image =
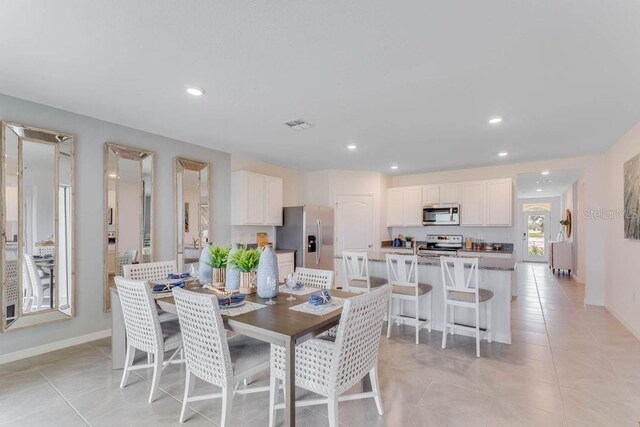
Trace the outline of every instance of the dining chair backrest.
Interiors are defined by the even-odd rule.
[[[24,256],[24,269],[26,272],[30,285],[32,301],[31,311],[35,308],[37,311],[40,307],[38,306],[40,301],[42,300],[41,295],[43,291],[38,273],[38,269],[33,256],[25,253]]]
[[[388,278],[388,283],[392,285],[408,287],[409,288],[415,288],[416,295],[418,295],[418,272],[417,255],[404,255],[386,254],[386,262]]]
[[[124,268],[124,276],[126,279],[151,281],[165,279],[171,273],[176,273],[177,269],[176,260],[167,261],[148,263],[125,265]]]
[[[121,255],[128,257],[134,262],[137,260],[138,254],[138,250],[136,249],[127,249],[123,251]]]
[[[189,371],[196,376],[208,382],[221,387],[233,384],[233,375],[232,362],[227,340],[226,333],[216,297],[209,294],[196,293],[175,287],[172,289],[181,330],[186,362]]]
[[[368,293],[363,293],[345,300],[335,340],[336,352],[334,356],[338,359],[333,362],[331,382],[335,387],[336,395],[343,393],[361,380],[364,374],[368,372],[376,365],[384,315],[388,307],[392,286],[384,285]]]
[[[369,273],[368,268],[368,257],[366,252],[353,252],[343,251],[342,255],[343,257],[343,262],[347,281],[356,280],[362,280],[367,281],[367,287],[370,291]]]
[[[18,269],[18,260],[7,260],[6,263],[6,269],[5,271],[7,287],[7,293],[6,302],[7,306],[15,306],[15,313],[17,313],[17,306],[19,299],[19,292]]]
[[[296,268],[293,277],[295,283],[301,283],[306,286],[324,289],[332,289],[333,285],[333,278],[334,272],[329,270],[325,270],[305,268]]]
[[[134,347],[142,351],[150,353],[155,353],[163,349],[164,342],[161,328],[151,289],[148,282],[143,280],[130,280],[117,275],[114,279],[116,284],[124,318],[127,341]]]
[[[34,249],[34,255],[43,256],[54,256],[55,254],[55,246],[36,246]]]
[[[476,302],[478,301],[479,284],[478,281],[478,258],[442,257],[440,259],[441,264],[442,282],[444,289],[444,294],[446,299],[451,291],[471,294],[475,294]]]

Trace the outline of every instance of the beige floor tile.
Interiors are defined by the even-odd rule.
[[[493,398],[487,394],[449,384],[435,382],[429,388],[418,405],[441,415],[463,423],[468,426],[485,425],[486,420]]]
[[[553,413],[538,409],[525,404],[514,404],[501,399],[495,398],[487,417],[487,426],[496,427],[530,426],[533,427],[562,427],[567,426],[564,414]]]

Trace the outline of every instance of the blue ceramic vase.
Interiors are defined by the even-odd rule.
[[[277,296],[278,292],[278,278],[279,278],[277,257],[271,245],[267,245],[264,249],[260,257],[257,273],[257,292],[259,297],[264,298],[271,298]],[[267,285],[267,280],[269,277],[273,277],[276,283],[275,290],[270,290]]]
[[[226,273],[226,283],[225,287],[229,290],[235,290],[239,289],[240,285],[240,269],[232,267],[227,262]],[[229,253],[229,256],[238,249],[238,245],[234,244]]]
[[[199,260],[199,275],[198,279],[201,286],[212,283],[212,268],[209,264],[212,260],[208,244],[202,250]]]

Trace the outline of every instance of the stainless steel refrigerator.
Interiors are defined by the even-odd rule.
[[[295,249],[295,267],[302,267],[330,270],[334,270],[334,209],[330,207],[310,206],[299,206],[295,207],[284,207],[283,212],[283,226],[276,227],[276,245],[278,249]]]

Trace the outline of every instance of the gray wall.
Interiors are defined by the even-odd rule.
[[[212,167],[211,208],[212,212],[212,241],[226,243],[230,242],[230,155],[225,153],[75,114],[0,94],[0,119],[72,134],[75,138],[76,167],[75,176],[76,209],[75,224],[76,319],[0,334],[0,355],[17,351],[110,328],[110,314],[103,312],[103,179],[103,144],[107,141],[148,149],[156,152],[155,165],[155,236],[156,260],[174,259],[173,158],[179,156],[209,162]]]

